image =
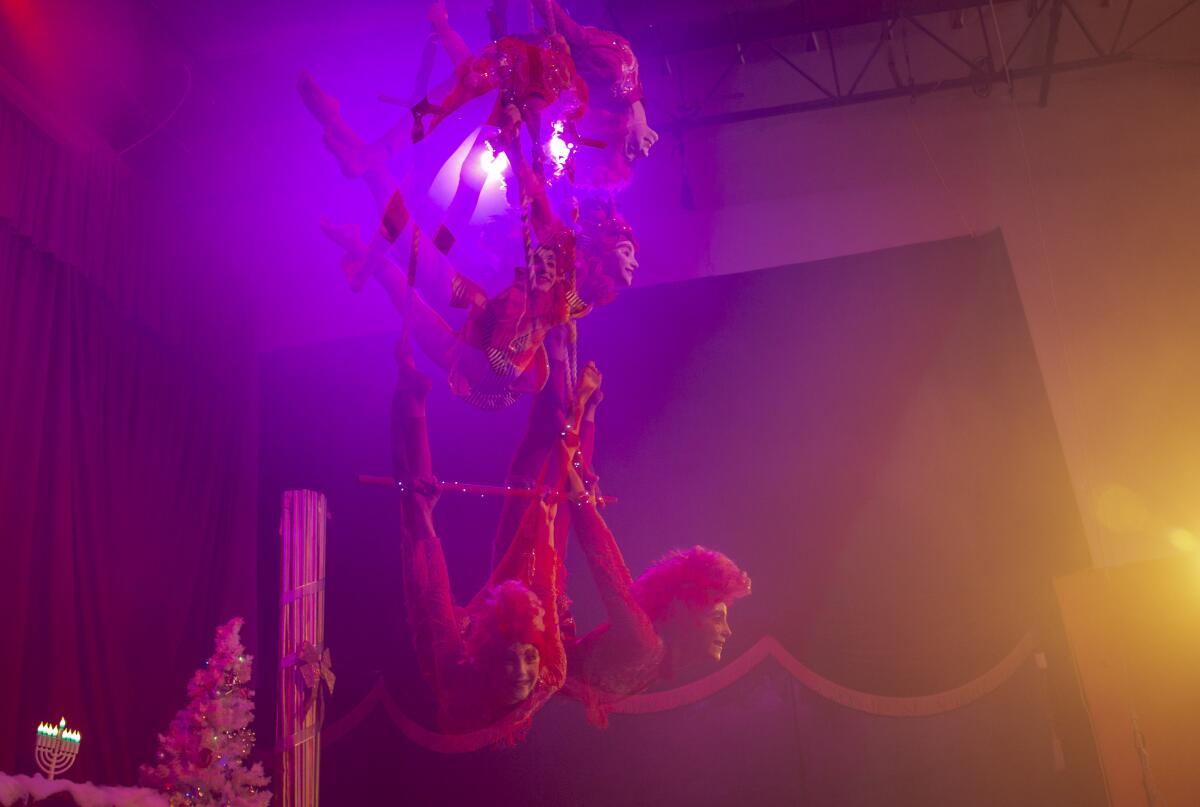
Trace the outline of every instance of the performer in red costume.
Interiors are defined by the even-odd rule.
[[[567,40],[577,71],[588,87],[588,111],[578,125],[590,138],[603,141],[606,147],[599,151],[586,147],[576,151],[576,181],[580,186],[613,189],[627,185],[631,177],[632,162],[647,155],[658,140],[658,134],[648,125],[637,58],[628,41],[617,33],[579,24],[565,11],[557,0],[536,0],[535,5],[554,30]]]
[[[588,306],[612,303],[621,291],[630,286],[637,268],[636,243],[632,230],[609,200],[589,199],[584,205],[577,227],[572,231],[554,214],[544,184],[537,181],[529,169],[519,162],[514,167],[522,186],[529,189],[533,227],[539,239],[571,244],[571,248],[561,251],[574,257],[575,293]],[[526,431],[515,453],[508,474],[507,485],[528,487],[572,422],[579,424],[582,403],[600,383],[600,375],[592,364],[574,379],[570,346],[572,334],[568,323],[547,331],[544,341],[549,369],[547,382],[535,398]],[[581,446],[575,457],[584,478],[594,483],[596,476],[591,466],[590,423],[585,420],[580,426]],[[507,540],[519,515],[512,503],[506,503],[493,553],[493,560],[500,558],[507,548]],[[560,535],[567,535],[568,513],[565,509],[559,514]]]
[[[581,299],[589,305],[605,305],[614,301],[621,290],[630,287],[639,265],[637,259],[637,243],[631,226],[621,215],[611,197],[587,197],[580,206],[578,221],[574,228],[568,227],[555,212],[545,186],[519,158],[512,162],[522,197],[529,200],[532,227],[540,243],[570,241],[569,255],[574,259],[568,270],[575,274],[575,289]]]
[[[587,312],[587,307],[566,285],[562,267],[571,263],[572,240],[563,236],[542,241],[532,252],[532,265],[518,268],[513,284],[490,298],[482,287],[460,274],[426,242],[418,238],[416,268],[417,288],[434,295],[444,307],[467,309],[466,325],[458,332],[418,292],[409,297],[409,273],[386,251],[376,252],[358,236],[357,228],[324,224],[323,228],[328,236],[347,251],[342,264],[352,288],[359,288],[372,276],[386,289],[398,313],[409,318],[413,337],[429,357],[448,372],[450,387],[457,395],[484,409],[499,409],[513,404],[521,394],[539,392],[545,385],[550,369],[543,342],[549,330]],[[396,193],[385,219],[396,224],[400,197]],[[400,243],[412,243],[411,223],[400,223]]]
[[[514,454],[506,480],[507,487],[527,489],[541,487],[552,493],[566,493],[572,479],[592,496],[600,496],[598,478],[592,467],[591,458],[594,445],[594,418],[585,417],[589,405],[594,406],[602,396],[599,389],[602,378],[594,363],[590,362],[580,370],[578,380],[573,389],[567,372],[566,327],[561,326],[548,333],[546,346],[550,361],[550,376],[546,385],[534,398],[526,430]],[[492,549],[493,566],[497,566],[507,554],[522,517],[520,499],[505,499]],[[560,565],[558,603],[560,628],[564,642],[573,640],[575,629],[570,600],[565,591],[566,570]],[[571,507],[557,508],[554,526],[558,555],[561,565],[565,556],[571,521]],[[554,459],[562,455],[565,446],[568,464],[557,463]]]
[[[565,655],[555,611],[559,563],[554,546],[551,509],[539,499],[529,506],[507,554],[496,567],[488,583],[465,609],[465,622],[454,605],[444,555],[431,518],[437,490],[432,471],[426,424],[427,379],[415,370],[405,342],[398,351],[400,370],[393,406],[393,446],[398,476],[403,485],[401,544],[405,602],[419,664],[438,701],[438,729],[451,734],[500,727],[500,742],[513,742],[526,732],[536,711],[560,688],[565,678]]]
[[[728,614],[732,602],[751,593],[749,576],[723,553],[699,546],[670,552],[633,580],[615,539],[595,506],[599,496],[598,477],[593,468],[596,409],[603,399],[601,375],[591,362],[584,368],[574,394],[556,374],[564,365],[555,333],[547,339],[553,373],[547,387],[536,397],[530,422],[510,469],[510,484],[516,486],[534,475],[566,442],[573,451],[569,473],[558,480],[544,476],[526,484],[567,485],[578,504],[559,509],[555,522],[556,548],[561,563],[566,551],[566,529],[572,524],[607,613],[608,623],[577,639],[565,585],[565,573],[561,572],[558,611],[560,630],[568,655],[568,677],[563,692],[582,701],[592,722],[603,727],[607,722],[607,713],[616,702],[703,665],[719,661],[730,634]],[[507,501],[492,552],[498,566],[510,551],[520,513],[513,500]],[[566,397],[554,391],[568,390]]]
[[[541,33],[528,35],[500,37],[477,55],[471,53],[462,38],[449,24],[444,2],[437,0],[426,16],[455,66],[453,76],[413,106],[413,142],[422,139],[426,133],[425,116],[430,115],[429,130],[467,102],[488,92],[499,90],[497,102],[487,123],[499,127],[504,138],[510,142],[516,137],[518,125],[523,122],[535,145],[541,143],[542,113],[564,95],[563,114],[570,119],[579,118],[587,104],[587,87],[577,72],[567,42],[560,36]]]
[[[341,265],[353,290],[360,290],[372,276],[387,290],[397,311],[410,317],[413,337],[430,358],[448,371],[452,390],[482,408],[497,409],[511,405],[522,394],[541,390],[549,371],[542,343],[546,331],[583,311],[577,297],[568,302],[562,268],[573,262],[571,239],[549,233],[532,252],[531,265],[519,268],[513,284],[491,299],[479,285],[457,272],[442,253],[449,250],[418,238],[411,267],[401,267],[392,253],[396,241],[412,250],[413,224],[386,161],[398,146],[394,130],[369,144],[342,119],[338,100],[323,90],[309,73],[301,73],[297,84],[303,101],[324,128],[324,141],[348,176],[363,178],[382,216],[381,228],[366,242],[356,227],[322,222],[323,231],[346,252]],[[469,312],[466,327],[458,334],[428,300],[440,309],[463,308]],[[409,268],[423,295],[408,293]]]
[[[412,226],[396,183],[385,165],[386,149],[378,142],[368,145],[342,119],[337,100],[323,91],[307,73],[300,76],[299,87],[306,104],[325,128],[325,142],[349,174],[363,177],[383,215],[383,226],[367,243],[355,227],[322,222],[323,231],[346,252],[341,265],[352,288],[359,291],[373,276],[386,289],[398,311],[411,317],[414,339],[435,362],[449,371],[452,390],[482,408],[497,409],[511,405],[522,394],[541,390],[550,371],[542,344],[549,329],[585,314],[589,304],[611,303],[620,289],[629,286],[638,266],[633,231],[609,201],[588,200],[585,204],[576,231],[568,227],[553,213],[545,187],[519,157],[515,164],[521,186],[529,193],[531,226],[537,242],[532,267],[523,267],[512,285],[491,299],[480,286],[459,273],[434,245],[418,237],[415,277],[422,295],[408,296],[408,272],[394,257],[393,243],[412,245]],[[427,300],[439,308],[467,308],[469,324],[458,334]],[[569,271],[575,274],[574,290],[568,280]]]
[[[571,519],[591,573],[601,596],[609,621],[567,646],[569,677],[563,691],[584,703],[590,720],[600,726],[607,724],[607,713],[614,703],[702,664],[719,661],[731,632],[727,614],[734,600],[749,595],[752,586],[748,575],[723,553],[700,546],[670,552],[651,565],[635,582],[632,578],[611,531],[599,513],[593,499],[589,498],[571,508]],[[594,434],[595,409],[602,397],[593,393],[585,407],[583,435]]]
[[[730,634],[727,611],[734,600],[750,593],[750,579],[725,554],[699,546],[683,551],[675,550],[650,566],[637,580],[633,581],[610,531],[593,504],[583,504],[571,510],[576,533],[610,620],[576,641],[568,648],[569,676],[564,692],[582,701],[591,721],[602,727],[613,704],[697,665],[719,661]]]

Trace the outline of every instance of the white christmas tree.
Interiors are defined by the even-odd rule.
[[[188,685],[189,704],[177,713],[166,735],[160,735],[156,764],[141,766],[141,783],[165,793],[172,807],[196,805],[219,807],[266,807],[270,801],[269,780],[259,762],[247,769],[245,759],[254,748],[255,736],[250,726],[253,716],[253,691],[248,688],[252,659],[245,651],[239,635],[244,620],[236,618],[217,628],[214,655],[194,675]]]

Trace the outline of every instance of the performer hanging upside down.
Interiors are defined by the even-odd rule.
[[[568,679],[563,692],[583,701],[591,721],[604,726],[612,704],[662,681],[668,681],[685,670],[720,660],[731,631],[727,616],[733,601],[751,593],[750,577],[723,553],[700,546],[672,551],[651,565],[636,581],[632,579],[616,541],[592,500],[571,507],[571,518],[590,571],[599,590],[609,621],[568,646]],[[584,421],[593,421],[600,397],[593,393],[585,410]]]
[[[499,90],[499,96],[488,122],[498,127],[510,142],[515,139],[519,125],[523,122],[535,146],[542,142],[542,113],[565,95],[562,112],[569,119],[577,119],[587,106],[587,88],[577,72],[564,37],[543,33],[501,37],[474,56],[460,35],[450,26],[443,0],[436,0],[427,16],[455,67],[453,76],[414,105],[412,134],[414,142],[467,102],[490,91]],[[427,115],[431,117],[428,128],[423,121]]]
[[[414,338],[435,362],[449,371],[452,390],[482,408],[502,408],[512,404],[522,394],[541,390],[550,371],[542,343],[548,330],[586,313],[588,304],[604,304],[614,299],[619,289],[629,285],[638,266],[632,230],[609,202],[589,201],[584,208],[576,234],[553,213],[543,184],[518,160],[524,183],[531,193],[531,222],[539,244],[532,254],[532,266],[520,269],[515,283],[491,299],[482,288],[457,272],[440,251],[418,237],[415,273],[422,295],[407,296],[408,273],[392,255],[393,242],[408,246],[414,238],[412,224],[385,160],[387,149],[379,141],[368,145],[342,120],[337,100],[323,91],[306,72],[299,79],[300,94],[325,128],[325,141],[344,167],[349,166],[365,181],[383,215],[383,226],[365,243],[356,227],[322,223],[323,231],[346,252],[341,265],[352,288],[359,290],[374,276],[389,293],[398,312],[411,315]],[[468,323],[461,333],[455,333],[443,316],[427,304],[427,298],[440,308],[468,308]],[[566,278],[573,270],[576,278],[574,291]]]
[[[578,72],[588,87],[588,111],[578,125],[589,137],[605,144],[601,151],[586,147],[576,150],[576,180],[580,186],[613,189],[627,185],[632,175],[632,162],[647,155],[658,140],[658,134],[648,125],[638,62],[628,40],[616,33],[578,24],[556,0],[535,0],[535,6],[557,33],[565,38]]]
[[[393,405],[393,444],[398,478],[403,481],[401,543],[405,602],[420,667],[438,700],[438,729],[448,733],[465,733],[487,728],[500,728],[500,742],[514,742],[527,730],[536,711],[559,689],[565,678],[565,656],[555,610],[559,567],[551,526],[553,513],[541,499],[532,501],[505,557],[496,566],[488,583],[465,609],[465,623],[454,606],[444,555],[431,518],[437,491],[432,471],[426,424],[427,379],[415,370],[406,344],[401,341],[399,379]]]
[[[389,294],[399,314],[409,317],[414,339],[434,362],[446,370],[452,391],[485,410],[509,407],[521,394],[536,392],[544,387],[550,371],[543,340],[549,330],[587,311],[587,306],[565,286],[561,266],[570,262],[569,242],[561,239],[540,245],[531,253],[531,266],[517,268],[514,283],[490,299],[480,286],[457,272],[444,260],[421,261],[415,273],[423,289],[433,291],[447,307],[467,308],[467,321],[459,333],[417,293],[408,298],[409,274],[388,254],[372,256],[370,247],[359,238],[356,228],[323,225],[324,232],[347,251],[342,263],[353,288],[373,276]],[[416,250],[420,255],[434,252],[420,239]],[[411,223],[401,227],[411,240]]]
[[[346,252],[341,265],[352,288],[358,291],[374,276],[389,293],[398,312],[410,315],[413,336],[424,351],[449,373],[452,390],[482,408],[502,408],[512,404],[520,394],[541,390],[549,371],[542,343],[546,330],[584,312],[586,306],[562,284],[564,268],[574,262],[570,234],[549,234],[528,252],[529,264],[518,269],[514,283],[491,299],[480,286],[459,273],[441,253],[449,248],[440,242],[443,232],[435,236],[436,250],[415,232],[397,184],[385,162],[398,145],[394,130],[373,143],[367,143],[342,119],[338,100],[321,89],[311,75],[302,72],[298,82],[299,93],[325,130],[324,140],[347,174],[364,179],[383,217],[381,228],[365,243],[356,227],[322,223],[323,231]],[[438,311],[428,305],[427,299],[442,309],[467,308],[467,325],[457,334]],[[396,241],[415,250],[408,255],[411,271],[401,268],[390,252]],[[425,296],[407,294],[410,273]]]
[[[373,276],[383,284],[400,313],[411,312],[414,337],[431,358],[449,371],[452,390],[483,408],[502,408],[512,404],[520,394],[541,390],[549,371],[542,340],[550,329],[586,313],[589,304],[604,304],[614,299],[618,290],[629,285],[637,268],[636,247],[631,229],[609,201],[588,200],[584,207],[577,232],[566,226],[552,211],[545,187],[515,150],[512,163],[518,172],[521,200],[528,198],[538,249],[527,243],[528,265],[519,270],[516,282],[493,299],[411,232],[408,214],[385,161],[400,146],[395,127],[378,140],[368,144],[341,118],[339,101],[321,89],[311,75],[302,72],[297,85],[304,102],[324,128],[324,140],[348,176],[362,176],[383,215],[383,225],[365,245],[355,228],[322,224],[327,235],[347,251],[342,264],[352,288],[358,290]],[[390,254],[394,241],[404,245],[417,241],[415,271],[403,271]],[[467,326],[458,335],[426,300],[440,308],[459,307],[469,310]],[[447,252],[454,238],[442,229],[434,239],[440,252]],[[412,273],[425,297],[414,295],[410,306],[406,285]]]
[[[638,267],[636,239],[631,226],[619,213],[611,196],[587,197],[580,207],[578,220],[574,228],[568,227],[555,212],[544,183],[540,181],[518,156],[513,165],[522,197],[529,200],[533,229],[540,242],[570,240],[576,291],[581,299],[589,305],[605,305],[614,301],[621,290],[630,287]]]
[[[550,376],[545,387],[535,396],[525,432],[514,454],[505,484],[512,488],[528,489],[542,487],[552,494],[567,494],[572,488],[571,482],[594,496],[600,496],[598,480],[591,463],[594,440],[594,408],[602,398],[601,375],[593,362],[588,362],[580,371],[574,384],[569,376],[566,349],[567,332],[565,326],[558,326],[547,335],[546,346],[550,361]],[[509,498],[504,501],[492,550],[493,567],[498,565],[507,553],[522,517],[523,509],[519,499]],[[561,565],[566,553],[566,545],[571,523],[571,508],[564,506],[557,509],[554,525],[557,552]],[[561,585],[557,603],[560,627],[565,644],[573,639],[575,630],[570,600]],[[566,449],[568,462],[566,466],[555,461]],[[566,581],[565,568],[560,568],[559,581]],[[590,406],[593,414],[587,418]]]

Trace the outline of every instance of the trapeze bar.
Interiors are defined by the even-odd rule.
[[[434,484],[439,492],[461,493],[470,495],[515,497],[520,498],[543,498],[553,502],[568,500],[572,497],[568,494],[560,491],[551,491],[541,488],[532,488],[475,484],[435,480]],[[358,482],[366,485],[404,488],[404,484],[393,477],[363,474],[358,475]],[[604,506],[617,503],[617,496],[602,496],[595,499],[596,504]]]

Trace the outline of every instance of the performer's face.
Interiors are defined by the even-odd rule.
[[[721,602],[697,614],[697,627],[700,634],[697,638],[697,647],[701,654],[715,661],[720,661],[726,643],[732,632],[728,622],[728,604]]]
[[[498,648],[491,669],[494,691],[498,699],[507,705],[514,705],[523,701],[533,692],[540,668],[540,654],[536,646],[526,643],[512,643]]]
[[[726,643],[732,632],[728,620],[728,605],[723,602],[701,609],[693,609],[676,600],[667,618],[659,627],[662,635],[673,646],[673,653],[681,663],[688,666],[705,662],[720,661]]]
[[[631,241],[625,240],[616,243],[609,256],[609,273],[618,288],[626,288],[632,285],[633,278],[638,266],[635,247]]]
[[[537,290],[543,292],[549,291],[557,281],[559,277],[556,255],[552,249],[545,247],[540,247],[534,252],[532,285]]]
[[[625,156],[630,162],[646,157],[659,138],[658,133],[651,129],[645,121],[635,119],[630,122],[626,131],[625,148]]]

